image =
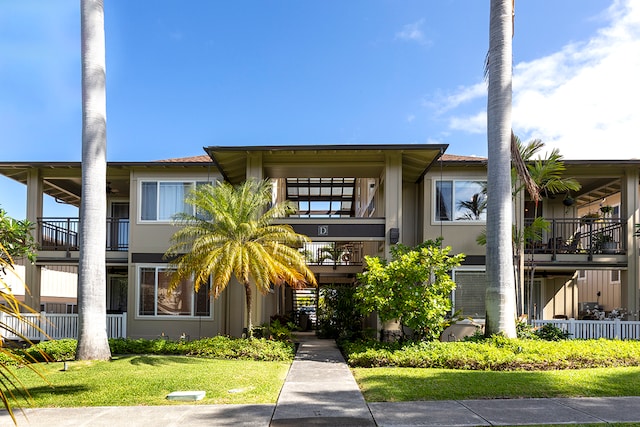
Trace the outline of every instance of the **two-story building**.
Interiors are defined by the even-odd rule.
[[[455,309],[467,316],[483,318],[485,248],[475,241],[485,227],[485,213],[479,197],[486,179],[486,159],[444,154],[448,146],[435,144],[357,145],[205,147],[206,155],[149,162],[109,162],[107,168],[107,300],[108,312],[127,312],[127,333],[130,337],[240,335],[243,327],[244,303],[242,287],[232,283],[216,301],[203,290],[196,294],[188,284],[170,293],[167,288],[169,273],[164,253],[175,230],[171,215],[191,207],[183,203],[185,194],[200,183],[224,180],[237,185],[249,177],[272,179],[274,201],[289,200],[297,206],[297,214],[281,219],[312,240],[303,250],[319,284],[355,283],[356,274],[362,271],[364,255],[388,256],[390,245],[400,242],[410,246],[442,235],[445,244],[467,255],[465,263],[452,273],[458,286],[453,296]],[[625,308],[629,320],[638,318],[639,275],[637,238],[633,234],[639,219],[639,161],[566,161],[567,174],[582,183],[581,191],[567,195],[549,195],[534,209],[525,198],[514,203],[514,224],[526,224],[536,212],[551,224],[542,241],[527,242],[518,261],[523,271],[519,294],[520,309],[538,318],[578,317],[586,302],[595,301],[590,289],[599,289],[603,309]],[[32,293],[25,298],[31,307],[40,308],[42,267],[78,264],[78,218],[54,218],[43,216],[43,194],[77,207],[80,203],[81,164],[77,162],[0,162],[0,173],[27,186],[27,218],[37,224],[37,238],[41,248],[36,265],[27,267],[26,278]],[[287,288],[274,288],[270,294],[258,297],[253,315],[254,324],[266,323],[273,314],[291,312],[299,305],[308,303],[309,293],[296,293]],[[618,200],[616,214],[592,220],[580,217],[601,199]],[[618,282],[591,286],[586,282],[598,280],[597,271],[615,272]],[[602,235],[614,242],[605,248]]]

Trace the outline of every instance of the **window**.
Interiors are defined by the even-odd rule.
[[[610,273],[610,282],[613,283],[620,283],[620,270],[611,270]]]
[[[141,183],[140,200],[140,220],[145,221],[171,221],[174,215],[178,213],[194,213],[194,208],[185,202],[185,198],[194,187],[204,184],[204,182],[186,181],[144,181]]]
[[[587,280],[586,279],[586,270],[582,269],[581,269],[577,271],[577,279],[581,281]]]
[[[453,301],[452,305],[454,313],[459,312],[460,316],[476,318],[484,318],[486,310],[485,305],[486,273],[482,271],[455,270],[453,277],[456,283],[456,288],[453,293]]]
[[[435,221],[486,221],[486,194],[484,190],[486,187],[486,181],[451,180],[435,181]]]
[[[192,280],[185,280],[170,292],[169,287],[172,270],[165,267],[149,266],[143,266],[138,269],[138,316],[186,316],[193,317],[210,316],[211,312],[209,286],[202,286],[196,294]]]

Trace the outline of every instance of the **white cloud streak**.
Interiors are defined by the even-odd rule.
[[[640,158],[640,150],[635,140],[640,134],[640,109],[637,105],[640,98],[640,30],[640,3],[636,0],[615,0],[607,12],[609,25],[601,29],[588,40],[567,45],[558,52],[532,61],[520,63],[514,66],[513,89],[513,126],[516,133],[524,140],[540,138],[549,149],[558,147],[566,159],[617,159]],[[486,96],[486,84],[482,82],[474,85],[460,88],[437,102],[428,102],[438,114],[453,113],[448,119],[449,129],[474,134],[486,133],[486,107],[480,112],[468,114],[463,112],[461,107]]]
[[[426,38],[423,32],[422,27],[424,23],[424,19],[420,19],[419,21],[412,23],[404,25],[402,30],[396,33],[395,38],[401,40],[415,42],[422,44],[429,44],[429,42]]]

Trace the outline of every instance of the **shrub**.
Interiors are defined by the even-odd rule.
[[[386,366],[482,370],[546,370],[625,366],[634,366],[640,364],[640,342],[636,341],[604,340],[571,340],[557,341],[509,339],[503,336],[495,336],[481,341],[439,342],[412,342],[403,344],[393,343],[368,342],[346,343],[341,346],[346,360],[353,367],[381,367]]]
[[[571,334],[563,330],[552,324],[548,323],[543,326],[539,329],[534,332],[536,336],[544,340],[549,341],[555,341],[566,340]]]
[[[55,362],[72,360],[76,357],[77,340],[73,339],[62,339],[58,340],[44,341],[19,351],[23,353],[28,360],[35,362],[44,362],[55,361]]]

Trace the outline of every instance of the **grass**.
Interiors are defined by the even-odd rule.
[[[12,367],[33,398],[29,402],[18,401],[20,407],[53,407],[162,405],[179,404],[166,399],[166,395],[173,391],[198,390],[206,391],[206,397],[196,403],[201,404],[275,404],[291,363],[258,361],[218,360],[180,356],[128,356],[116,358],[107,362],[67,362],[68,370],[64,371],[62,362],[38,364],[38,369],[51,384],[47,385],[42,379],[28,369]]]
[[[640,367],[625,367],[623,368],[603,368],[545,371],[482,371],[418,368],[353,368],[352,371],[367,402],[382,402],[430,400],[512,398],[586,397],[625,396],[640,396]]]

